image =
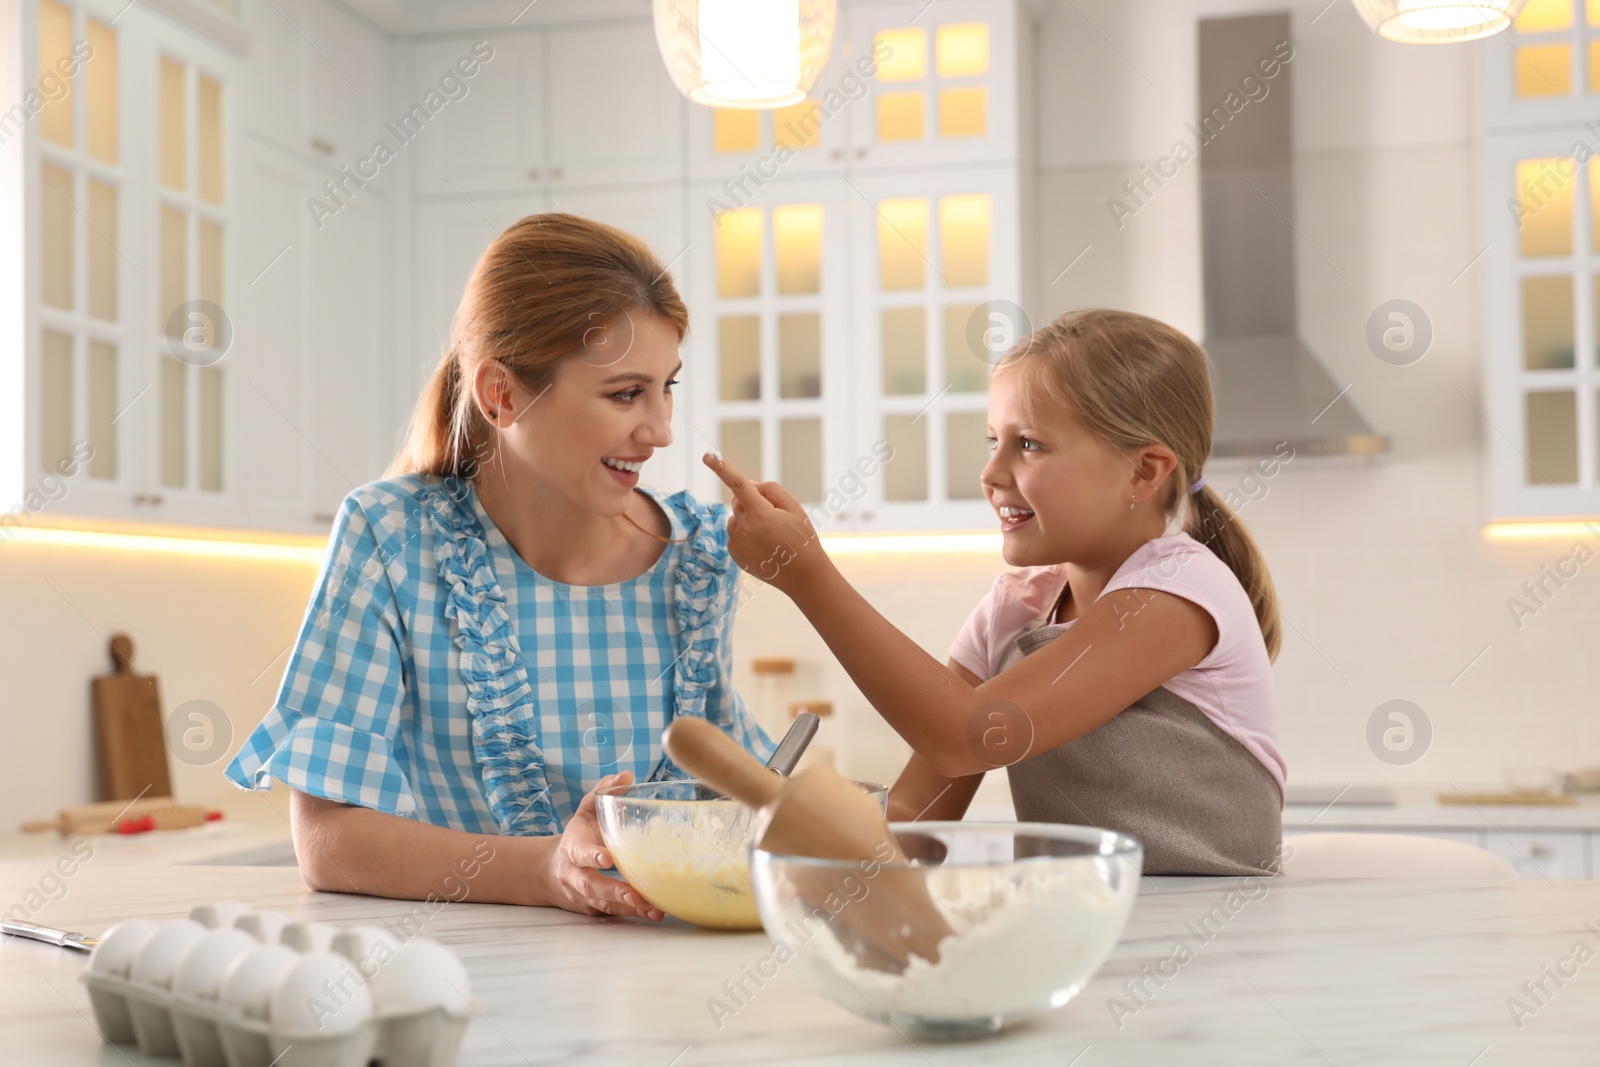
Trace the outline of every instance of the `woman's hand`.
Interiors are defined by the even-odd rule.
[[[582,914],[632,915],[659,921],[664,917],[662,912],[652,906],[634,889],[622,880],[611,878],[599,872],[614,865],[600,833],[595,808],[597,792],[611,787],[629,785],[634,777],[630,770],[601,780],[583,799],[550,855],[550,866],[546,874],[553,905]]]
[[[790,595],[830,562],[806,513],[798,501],[777,482],[753,483],[723,457],[708,451],[702,460],[733,492],[732,514],[728,524],[730,554],[740,568]]]

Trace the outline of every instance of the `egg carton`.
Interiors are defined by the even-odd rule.
[[[367,1067],[454,1067],[472,1010],[476,1009],[460,959],[439,942],[413,936],[400,941],[376,927],[337,928],[325,923],[298,923],[281,912],[259,911],[226,901],[194,908],[188,918],[162,923],[137,918],[114,926],[95,946],[84,979],[99,1032],[109,1044],[134,1044],[147,1056],[180,1056],[185,1067]]]

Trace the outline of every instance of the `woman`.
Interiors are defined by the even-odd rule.
[[[663,917],[626,884],[600,873],[611,865],[594,821],[595,791],[606,786],[685,775],[663,753],[661,733],[675,715],[703,715],[764,761],[775,747],[729,684],[729,634],[738,572],[727,553],[726,508],[639,486],[639,468],[671,440],[672,392],[688,314],[665,269],[641,242],[611,227],[562,213],[525,217],[493,241],[473,271],[455,319],[450,346],[419,401],[405,446],[383,480],[353,490],[341,506],[318,585],[274,705],[225,772],[239,786],[266,790],[274,777],[291,786],[291,819],[300,868],[311,888],[412,899],[465,895],[476,901],[551,905],[582,913]]]

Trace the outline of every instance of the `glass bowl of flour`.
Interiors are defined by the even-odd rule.
[[[762,921],[783,964],[796,966],[815,989],[850,1011],[918,1037],[967,1038],[991,1034],[1069,1002],[1103,964],[1120,936],[1134,902],[1142,868],[1142,846],[1131,836],[1103,829],[1059,824],[972,821],[891,823],[891,828],[909,862],[899,865],[787,855],[752,848],[751,875]],[[910,913],[884,903],[907,891],[908,882],[921,884],[951,932],[936,942],[936,963],[914,954],[903,965],[884,953],[876,929],[886,922],[915,922]],[[876,878],[886,897],[867,905]]]
[[[749,871],[749,853],[757,831],[756,814],[739,801],[725,797],[693,778],[635,784],[600,792],[596,799],[596,812],[603,839],[621,876],[652,905],[680,920],[705,928],[727,930],[757,930],[762,926]],[[887,788],[880,783],[856,782],[887,811]]]

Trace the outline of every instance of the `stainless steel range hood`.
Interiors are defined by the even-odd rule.
[[[1220,457],[1270,455],[1286,441],[1300,454],[1370,454],[1389,451],[1389,437],[1375,432],[1299,337],[1296,304],[1296,251],[1306,244],[1295,229],[1291,84],[1295,62],[1281,63],[1275,77],[1266,79],[1257,65],[1290,40],[1290,16],[1282,13],[1199,20],[1199,116],[1202,247],[1207,338],[1203,345],[1212,361],[1216,408],[1213,455]],[[1230,96],[1247,101],[1235,114],[1224,104]]]

